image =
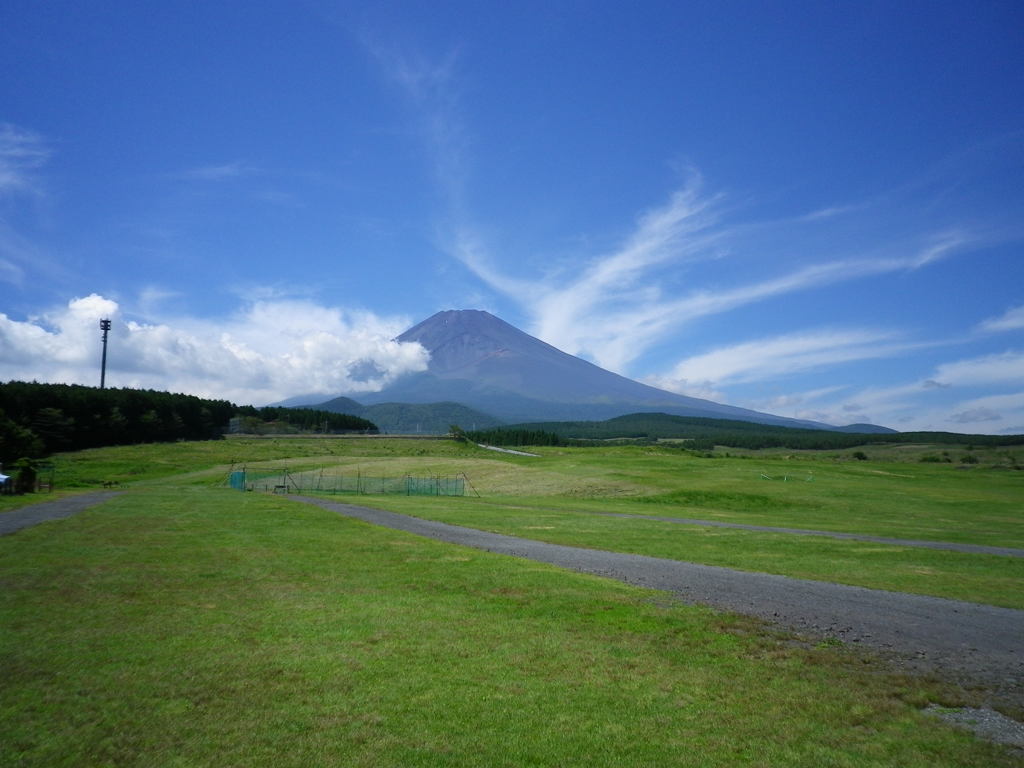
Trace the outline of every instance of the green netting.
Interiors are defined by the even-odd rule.
[[[230,487],[241,490],[283,493],[337,493],[460,496],[465,495],[465,476],[445,477],[438,476],[426,477],[403,476],[399,477],[366,476],[360,473],[346,474],[330,474],[320,470],[300,472],[292,472],[285,470],[267,471],[234,471],[229,476]]]
[[[430,495],[463,496],[465,491],[465,479],[461,477],[435,477],[421,478],[406,476],[406,495]]]

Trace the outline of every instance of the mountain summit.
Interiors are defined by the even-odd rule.
[[[485,311],[475,310],[450,310],[438,313],[403,333],[397,340],[401,342],[418,342],[431,354],[427,373],[442,380],[463,380],[544,401],[577,400],[583,398],[610,396],[613,380],[637,384],[563,352],[525,333]]]
[[[827,425],[781,417],[676,394],[636,382],[561,351],[525,333],[483,310],[451,310],[438,313],[398,336],[398,342],[419,342],[431,355],[428,371],[404,376],[380,392],[356,395],[362,403],[404,402],[408,403],[457,402],[510,422],[553,420],[599,420],[634,412],[663,412],[677,415],[739,420],[789,426],[823,428]]]

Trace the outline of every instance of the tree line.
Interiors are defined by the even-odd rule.
[[[493,429],[471,431],[463,433],[465,438],[476,443],[500,446],[555,446],[576,445],[580,441],[564,438],[553,432],[538,429],[518,428],[491,428]],[[458,436],[453,428],[452,434]]]
[[[251,406],[238,406],[234,417],[239,419],[240,431],[248,433],[277,433],[300,432],[311,433],[315,432],[333,434],[348,432],[377,433],[378,429],[374,422],[354,415],[307,408],[294,408],[269,406],[258,408]]]
[[[779,448],[818,450],[839,450],[868,445],[900,443],[970,444],[987,447],[1024,445],[1024,435],[968,435],[945,432],[876,432],[863,433],[797,428],[721,419],[679,416],[655,413],[636,413],[601,421],[543,422],[510,425],[469,434],[475,441],[507,446],[539,445],[599,445],[611,440],[622,439],[655,441],[659,439],[685,440],[684,448],[706,451],[719,446],[750,449]]]
[[[304,409],[238,406],[226,400],[205,399],[189,395],[150,390],[108,388],[102,389],[88,386],[12,381],[0,384],[0,462],[9,467],[20,459],[36,459],[58,452],[106,446],[185,440],[209,440],[222,438],[232,418],[239,417],[244,425],[285,424],[293,431],[317,432],[374,431],[377,427],[371,422],[354,416]]]

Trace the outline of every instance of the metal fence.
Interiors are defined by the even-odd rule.
[[[330,473],[320,470],[297,472],[282,469],[257,471],[241,470],[231,470],[228,479],[229,486],[237,490],[282,493],[311,493],[388,494],[414,496],[464,496],[467,480],[466,475],[417,477],[410,476],[392,477],[370,476],[360,473],[340,474]]]

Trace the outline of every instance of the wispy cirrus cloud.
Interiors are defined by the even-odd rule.
[[[458,229],[449,251],[490,288],[517,302],[532,320],[531,331],[542,339],[572,354],[587,354],[608,369],[619,370],[668,329],[675,320],[665,309],[686,310],[664,298],[662,291],[649,275],[668,266],[710,257],[719,236],[713,229],[715,199],[700,196],[700,179],[695,173],[686,185],[672,193],[665,204],[639,215],[634,229],[615,251],[586,260],[560,273],[525,278],[510,274],[495,265],[486,245],[468,226]]]
[[[979,329],[986,332],[1000,332],[1024,329],[1024,305],[1008,309],[1001,317],[989,319],[980,324]]]
[[[970,386],[996,384],[1015,382],[1024,382],[1024,352],[1012,350],[1001,353],[981,356],[939,365],[931,379],[940,384],[952,386]]]
[[[890,386],[878,387],[826,389],[804,393],[794,398],[792,409],[782,409],[782,413],[800,413],[800,417],[841,425],[853,422],[872,423],[902,429],[929,428],[932,420],[922,398],[927,391],[918,381]],[[912,425],[909,421],[910,417],[918,420]]]
[[[836,205],[824,207],[798,217],[797,221],[802,221],[811,222],[832,219],[849,214],[867,207],[868,203],[850,203],[852,204]]]
[[[26,273],[26,266],[35,263],[39,263],[35,247],[3,220],[0,217],[0,281],[19,287],[25,283]]]
[[[686,262],[706,258],[713,249],[718,235],[714,230],[713,199],[703,199],[699,193],[699,179],[694,178],[689,184],[673,193],[665,204],[640,215],[634,230],[618,250],[587,261],[569,277],[558,278],[547,276],[532,282],[520,280],[512,283],[515,292],[504,291],[509,298],[518,299],[533,320],[533,330],[542,339],[574,354],[587,354],[605,367],[620,371],[649,345],[661,337],[692,306],[667,300],[657,282],[650,279],[651,274],[671,265],[680,267]],[[478,262],[466,264],[495,288],[501,290],[507,280],[495,278],[497,270],[481,271]]]
[[[735,231],[721,221],[717,206],[721,198],[701,196],[699,177],[671,195],[667,203],[640,216],[634,229],[615,251],[590,258],[568,277],[547,275],[532,280],[511,276],[494,266],[480,243],[455,253],[479,278],[510,299],[517,300],[533,321],[533,330],[540,338],[571,353],[589,356],[604,367],[622,372],[648,349],[691,322],[776,297],[874,275],[920,269],[972,243],[969,234],[951,229],[921,238],[917,247],[894,256],[829,260],[803,259],[805,266],[779,270],[779,274],[744,283],[692,289],[680,298],[661,290],[659,277],[667,270],[678,272],[702,260],[714,259],[730,246]]]
[[[40,194],[40,187],[34,172],[47,162],[51,153],[45,141],[39,134],[8,123],[0,123],[0,195],[25,194]]]
[[[24,271],[17,265],[10,261],[0,258],[0,282],[4,282],[21,287],[24,281]],[[0,236],[0,251],[4,250],[2,242],[2,236]]]
[[[745,406],[794,417],[838,424],[854,421],[881,424],[903,430],[1000,432],[1020,430],[1012,425],[1024,424],[1024,392],[1020,391],[1020,382],[1024,380],[1024,354],[1012,352],[971,357],[939,364],[923,378],[887,386],[853,387],[829,387],[808,391],[796,391],[761,401],[744,403]],[[976,394],[988,390],[990,394]]]
[[[460,53],[455,48],[437,57],[429,57],[409,48],[387,43],[379,38],[364,33],[362,40],[364,46],[389,81],[398,87],[413,111],[415,128],[427,153],[436,184],[443,194],[452,216],[458,221],[465,215],[465,191],[469,174],[468,147],[471,143],[458,93]]]
[[[39,133],[8,123],[0,123],[0,281],[20,288],[24,286],[32,273],[45,272],[49,278],[62,269],[53,260],[49,259],[25,233],[24,222],[14,213],[22,202],[45,199],[45,187],[42,176],[42,170],[49,160],[52,153],[48,142]]]
[[[241,160],[227,163],[193,167],[173,174],[174,178],[187,181],[196,181],[217,182],[237,179],[252,176],[259,173],[259,169]]]
[[[899,340],[899,335],[890,331],[855,329],[836,329],[811,331],[755,340],[728,346],[682,360],[668,374],[647,378],[648,383],[670,390],[684,392],[695,386],[715,386],[765,380],[856,361],[894,356],[916,345]]]

